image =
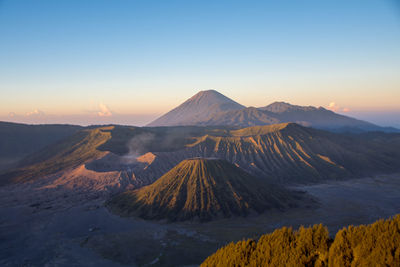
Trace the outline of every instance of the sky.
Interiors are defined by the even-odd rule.
[[[212,1],[124,0],[48,0],[0,0],[0,120],[30,123],[68,123],[85,125],[111,123],[143,125],[180,104],[200,90],[214,89],[246,106],[265,106],[277,100],[299,105],[323,106],[337,112],[383,125],[400,127],[400,0],[316,0],[256,1],[216,0]]]

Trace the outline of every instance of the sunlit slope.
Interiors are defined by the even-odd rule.
[[[270,234],[263,235],[258,241],[254,240],[240,241],[236,243],[231,243],[220,249],[215,253],[207,258],[201,265],[202,267],[213,266],[323,266],[341,266],[345,267],[356,266],[400,266],[400,214],[395,217],[387,220],[380,220],[370,225],[350,226],[339,231],[333,241],[329,236],[328,229],[319,224],[308,228],[301,227],[297,232],[285,227],[277,230]]]
[[[96,149],[112,137],[109,130],[113,126],[107,127],[83,130],[73,135],[26,158],[20,163],[20,167],[2,174],[0,176],[0,184],[31,181],[55,172],[77,166],[89,160],[100,156],[103,152]]]
[[[71,136],[61,140],[57,143],[46,147],[20,161],[18,166],[13,169],[0,173],[0,184],[32,181],[48,175],[84,164],[106,156],[106,152],[111,152],[115,154],[109,156],[120,160],[117,155],[121,156],[126,155],[136,157],[151,151],[161,151],[166,152],[184,149],[187,144],[193,142],[193,137],[203,135],[210,132],[226,131],[224,130],[214,129],[199,127],[170,127],[148,128],[121,126],[108,126],[106,127],[99,127],[82,130]],[[174,162],[158,162],[153,166],[145,171],[141,170],[139,176],[135,181],[139,184],[147,184],[158,178],[175,164]],[[129,166],[124,165],[124,169],[112,169],[112,171],[125,171]],[[165,155],[162,159],[168,159]],[[109,162],[105,162],[107,166]]]
[[[307,182],[316,182],[329,179],[344,178],[397,171],[400,169],[400,154],[396,146],[373,141],[355,136],[336,134],[305,127],[292,123],[286,123],[267,126],[256,126],[233,131],[227,136],[220,136],[206,135],[197,139],[186,151],[189,156],[217,157],[225,159],[240,166],[253,174],[282,182],[302,183]]]
[[[289,191],[277,186],[270,185],[261,180],[250,175],[246,172],[224,160],[196,158],[184,160],[152,184],[134,191],[128,191],[113,198],[108,204],[111,209],[118,213],[125,215],[137,215],[146,219],[188,220],[197,217],[202,221],[209,220],[215,217],[228,217],[234,215],[244,216],[253,211],[260,213],[267,209],[282,209],[287,207],[291,204],[295,204],[294,198]]]
[[[132,170],[138,185],[145,185],[154,181],[183,160],[196,157],[211,158],[220,158],[237,165],[251,174],[273,182],[292,183],[313,183],[327,180],[360,177],[383,173],[392,173],[400,170],[400,134],[371,133],[358,135],[337,134],[302,126],[292,123],[283,123],[264,126],[256,126],[235,130],[225,127],[137,127],[117,126],[101,127],[81,130],[76,134],[47,147],[23,159],[17,168],[0,174],[0,184],[27,181],[83,164],[87,165],[91,170],[103,172]],[[153,159],[143,164],[135,163],[126,163],[126,158],[136,159],[149,152]]]

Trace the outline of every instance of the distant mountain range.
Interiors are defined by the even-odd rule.
[[[333,131],[346,132],[380,131],[391,132],[398,132],[400,130],[390,127],[381,127],[371,123],[346,116],[335,113],[322,107],[302,106],[293,105],[283,102],[276,102],[264,107],[257,108],[253,107],[245,107],[214,90],[207,90],[198,93],[177,107],[149,124],[147,126],[186,126],[190,125],[205,126],[228,126],[243,127],[274,124],[278,123],[293,122],[306,126]]]
[[[183,104],[155,121],[150,125],[179,125],[164,127],[136,127],[112,125],[83,127],[66,125],[26,125],[0,122],[0,185],[31,182],[48,181],[50,187],[64,186],[76,190],[81,187],[85,190],[105,191],[111,194],[129,189],[137,189],[153,183],[183,161],[192,158],[216,158],[224,160],[247,172],[250,176],[260,178],[272,184],[299,184],[318,183],[329,180],[346,179],[400,171],[400,134],[382,132],[388,129],[338,114],[322,108],[296,106],[281,102],[277,102],[261,108],[245,107],[215,91],[211,90],[198,93]]]
[[[94,175],[108,173],[120,178],[124,183],[121,188],[129,185],[134,188],[150,184],[183,160],[196,157],[223,159],[241,168],[256,177],[261,177],[273,183],[290,184],[316,183],[330,180],[369,176],[382,173],[392,173],[400,170],[400,135],[396,133],[384,133],[380,132],[359,134],[334,133],[302,126],[294,123],[284,123],[235,129],[214,126],[204,127],[185,126],[169,127],[133,127],[113,126],[84,129],[21,160],[16,167],[0,172],[0,184],[4,184],[35,181],[56,173],[79,168],[90,171]]]

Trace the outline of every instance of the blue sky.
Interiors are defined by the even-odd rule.
[[[275,101],[286,101],[294,104],[333,107],[336,111],[372,120],[377,123],[399,126],[400,106],[400,4],[395,0],[381,0],[213,1],[83,1],[39,1],[0,0],[0,119],[33,122],[107,123],[112,122],[142,124],[174,107],[200,90],[215,89],[247,106],[263,106]]]

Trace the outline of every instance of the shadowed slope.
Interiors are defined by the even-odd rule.
[[[354,129],[365,130],[369,131],[374,130],[390,130],[378,126],[368,122],[341,115],[321,107],[317,108],[312,106],[301,106],[293,105],[283,102],[275,102],[265,107],[260,108],[258,109],[269,113],[280,122],[294,122],[299,123],[317,128],[327,129],[331,130],[344,128],[349,130]]]
[[[214,125],[221,126],[225,125],[246,127],[250,126],[259,125],[266,125],[273,124],[281,122],[272,115],[267,112],[263,111],[253,107],[248,108],[243,108],[243,109],[224,112],[221,112],[209,118],[209,119],[199,123],[201,125]]]
[[[150,126],[166,126],[189,125],[195,125],[199,122],[203,121],[216,114],[225,111],[243,109],[243,106],[225,96],[214,90],[208,90],[206,91],[201,91],[180,105],[154,121],[147,125]]]
[[[238,126],[242,127],[268,125],[272,124],[292,122],[311,127],[339,131],[370,131],[374,130],[389,131],[395,131],[396,129],[381,127],[365,121],[359,120],[332,112],[321,107],[318,108],[310,106],[299,106],[281,102],[276,102],[265,107],[259,108],[250,107],[238,110],[234,110],[218,113],[204,121],[197,123],[201,125],[223,125]]]
[[[267,209],[282,209],[294,203],[292,194],[286,190],[277,186],[269,185],[224,160],[216,159],[197,159],[184,160],[152,184],[137,190],[126,192],[113,198],[108,204],[111,209],[123,215],[137,215],[146,219],[187,220],[196,217],[203,221],[212,219],[213,217],[237,215],[245,216],[252,211],[260,213]]]
[[[47,146],[74,134],[78,131],[84,128],[80,126],[70,125],[32,125],[7,122],[0,122],[0,170],[14,165],[25,156],[38,151]]]
[[[113,127],[104,127],[91,130],[83,130],[64,140],[48,147],[43,150],[32,155],[26,158],[20,162],[19,168],[8,171],[0,175],[0,184],[23,182],[31,181],[47,175],[55,173],[58,171],[78,166],[103,154],[104,152],[97,150],[97,148],[111,138],[111,133],[106,131],[109,130]]]

